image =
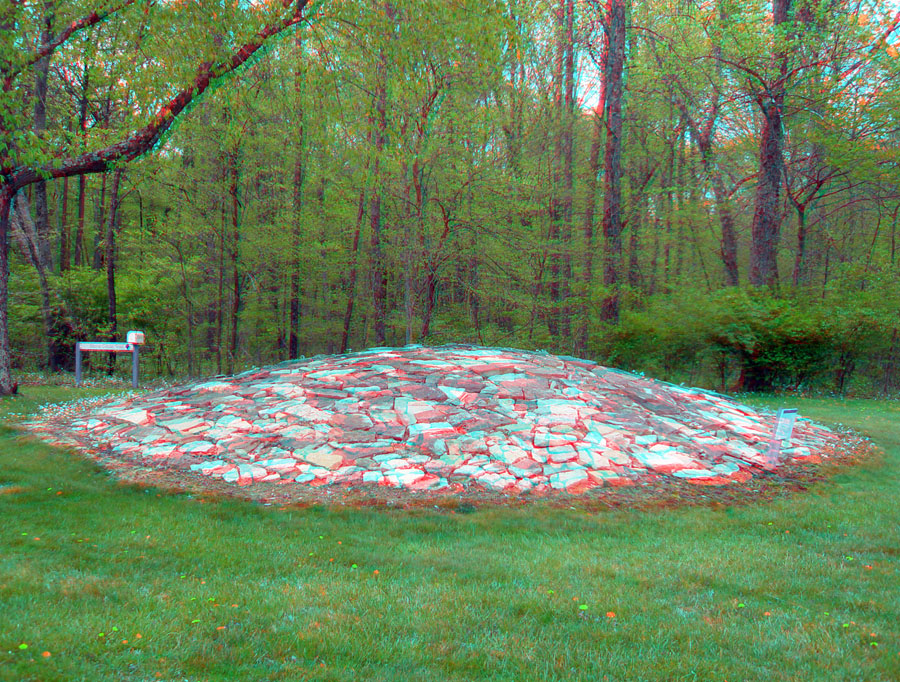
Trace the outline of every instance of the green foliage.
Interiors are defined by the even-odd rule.
[[[723,291],[712,298],[706,339],[714,352],[722,352],[734,355],[741,369],[739,388],[751,391],[766,391],[775,388],[799,388],[824,369],[824,363],[834,348],[834,336],[825,319],[826,311],[810,302],[779,299],[764,290]]]
[[[651,299],[644,310],[628,312],[617,327],[609,329],[599,350],[607,355],[610,362],[665,378],[698,379],[724,390],[768,391],[776,388],[795,390],[813,387],[831,389],[843,393],[860,360],[873,357],[884,350],[896,321],[891,302],[877,292],[859,297],[830,300],[805,296],[790,298],[777,297],[767,290],[727,289],[710,294],[662,296]]]
[[[627,54],[623,167],[622,254],[602,235],[605,113],[598,110],[603,3],[575,4],[575,116],[559,103],[564,35],[556,3],[407,0],[371,4],[338,0],[309,5],[309,23],[271,42],[246,67],[208,90],[155,150],[124,169],[116,243],[117,329],[143,328],[159,371],[206,373],[286,359],[292,302],[299,314],[300,354],[338,351],[349,302],[354,304],[346,334],[353,349],[374,344],[374,276],[384,271],[387,343],[473,341],[578,353],[675,380],[743,388],[806,387],[889,392],[900,387],[900,352],[894,333],[900,283],[895,273],[898,204],[897,141],[900,65],[895,45],[875,38],[894,19],[889,8],[814,2],[797,5],[797,22],[773,28],[768,3],[632,3]],[[49,73],[47,131],[33,131],[35,67],[17,70],[38,40],[47,6],[9,5],[16,29],[0,28],[0,54],[11,54],[12,86],[0,96],[0,167],[56,161],[120,140],[149,121],[159,105],[195,79],[199,62],[220,60],[268,20],[286,11],[282,2],[228,3],[200,0],[187,4],[135,3],[75,35],[55,52]],[[759,169],[758,90],[783,68],[772,50],[786,49],[785,158],[778,292],[717,291],[724,279],[721,217],[731,209],[741,283],[747,280],[755,181]],[[55,336],[62,345],[107,336],[106,274],[85,268],[50,277]],[[17,366],[41,364],[43,337],[38,280],[14,257],[9,323]],[[92,175],[86,179],[84,234],[87,265],[103,247],[110,183]],[[78,182],[71,178],[65,205],[61,180],[48,181],[50,244],[56,258],[64,224],[71,243],[77,220]],[[571,126],[571,217],[554,214],[568,198],[563,186],[566,127]],[[56,30],[95,7],[75,0],[53,7]],[[805,269],[791,289],[798,247],[797,201],[804,203]],[[620,327],[601,325],[600,304],[618,292],[622,306]],[[381,198],[378,255],[371,213],[374,195]],[[583,350],[577,324],[587,317],[592,346]],[[292,274],[299,279],[298,301],[292,301]],[[699,143],[703,131],[711,136],[704,156]],[[563,301],[551,299],[558,282]]]

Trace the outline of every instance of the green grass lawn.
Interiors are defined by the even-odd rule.
[[[320,508],[282,510],[234,500],[209,501],[121,485],[80,457],[0,429],[0,680],[477,680],[898,680],[900,669],[900,404],[874,401],[795,400],[802,414],[829,423],[841,422],[863,430],[885,449],[885,456],[799,494],[771,503],[736,507],[590,513],[538,505],[516,509],[484,508],[466,514],[435,510]],[[22,396],[0,402],[0,414],[28,412],[40,402],[72,398],[72,389],[24,387]]]

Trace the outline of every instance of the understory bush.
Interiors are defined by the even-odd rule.
[[[897,344],[896,319],[890,303],[876,293],[845,296],[780,298],[767,291],[735,288],[700,296],[661,296],[647,302],[645,309],[624,313],[619,325],[609,328],[599,351],[609,363],[668,379],[713,386],[721,390],[754,391],[822,389],[844,394],[853,382],[866,386],[866,392],[885,392],[890,389],[877,373],[896,364]]]

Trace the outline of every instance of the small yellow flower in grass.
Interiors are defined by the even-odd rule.
[[[138,639],[142,638],[142,634],[140,633],[136,633],[135,638]]]
[[[616,614],[612,611],[608,611],[606,614],[606,617],[612,619],[612,618],[616,618]]]
[[[767,611],[765,611],[763,615],[766,616],[771,616],[771,612]]]
[[[222,625],[216,627],[216,631],[217,629],[218,631],[226,629],[226,626]]]
[[[51,653],[49,651],[45,651],[41,653],[42,657],[47,658],[51,657]]]
[[[379,570],[377,569],[376,568],[373,572],[374,575],[379,575]]]

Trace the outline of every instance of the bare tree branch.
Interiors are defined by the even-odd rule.
[[[280,22],[265,26],[250,40],[235,51],[230,58],[216,64],[208,63],[201,64],[193,83],[178,93],[158,110],[151,123],[133,133],[123,140],[98,150],[91,151],[63,161],[59,166],[51,164],[35,168],[20,168],[13,171],[7,181],[15,190],[48,177],[57,178],[104,172],[117,163],[131,161],[152,149],[184,110],[214,83],[241,67],[264,45],[267,40],[302,21],[302,12],[308,0],[299,0],[295,6],[293,13]]]

